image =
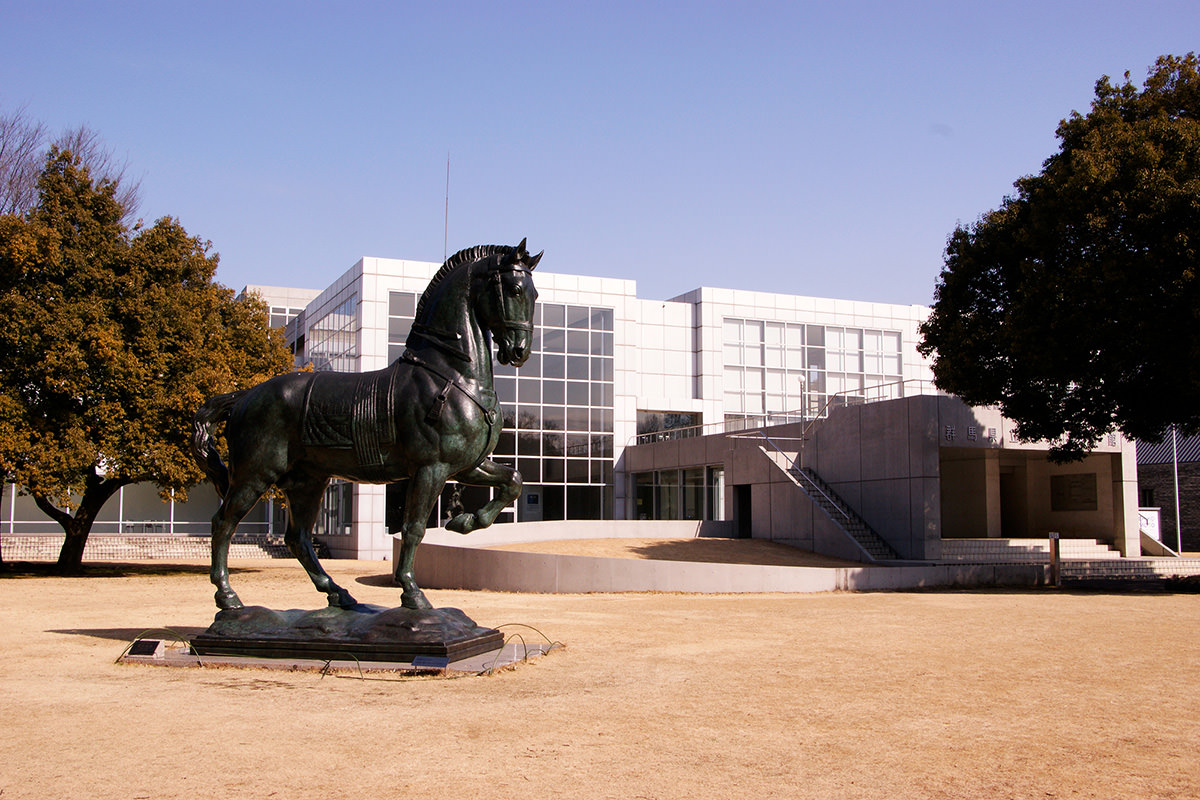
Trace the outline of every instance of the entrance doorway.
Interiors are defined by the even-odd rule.
[[[1024,467],[1002,466],[999,475],[999,488],[1001,519],[1001,535],[1006,538],[1025,538],[1029,536],[1027,521],[1028,517]]]
[[[751,484],[734,485],[733,497],[734,515],[737,538],[752,538]]]

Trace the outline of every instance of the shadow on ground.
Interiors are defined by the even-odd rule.
[[[140,576],[209,575],[209,568],[207,564],[141,563],[99,562],[85,563],[81,571],[73,573],[60,573],[55,562],[6,562],[0,569],[0,579],[33,578],[118,578]],[[229,573],[254,573],[262,571],[256,568],[230,567]]]
[[[775,542],[760,540],[738,539],[697,538],[693,539],[665,540],[631,546],[629,552],[642,558],[658,560],[714,563],[780,566],[845,567],[862,566],[856,562],[824,556]]]
[[[204,632],[205,628],[190,626],[167,627],[150,629],[122,628],[81,629],[62,629],[45,631],[51,633],[83,636],[107,640],[130,642],[140,638],[151,638],[166,639],[177,638],[184,640]]]
[[[381,575],[376,575],[360,576],[355,578],[355,582],[364,585],[371,586],[394,587],[398,586],[389,572]]]

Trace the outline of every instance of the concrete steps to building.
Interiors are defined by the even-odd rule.
[[[211,555],[211,538],[207,536],[166,535],[162,536],[132,535],[93,535],[88,537],[83,556],[85,560],[107,561],[179,559],[209,559]],[[52,561],[57,559],[64,540],[63,535],[0,535],[0,551],[6,561]],[[264,534],[239,534],[234,537],[229,553],[231,558],[292,558],[291,554],[283,543]]]
[[[1050,540],[1029,538],[1013,539],[943,539],[941,562],[988,563],[1048,563],[1050,559]],[[1095,539],[1060,539],[1060,555],[1063,560],[1080,559],[1092,561],[1122,559],[1120,552]]]
[[[1184,558],[1171,558],[1142,557],[1127,559],[1073,560],[1063,559],[1061,566],[1061,574],[1064,581],[1079,580],[1159,580],[1169,578],[1184,578],[1200,576],[1200,559]]]
[[[1103,581],[1160,581],[1164,579],[1200,576],[1200,559],[1165,557],[1143,557],[1125,558],[1108,544],[1092,539],[1060,539],[1061,577],[1066,582]],[[1004,564],[1050,564],[1050,541],[1046,539],[944,539],[942,543],[942,564],[996,565]]]

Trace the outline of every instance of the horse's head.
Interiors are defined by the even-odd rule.
[[[524,364],[531,352],[535,303],[537,296],[531,273],[542,257],[542,252],[531,256],[526,249],[525,239],[519,245],[495,260],[482,266],[476,276],[481,282],[476,294],[479,320],[490,330],[497,345],[497,358],[501,363],[518,367]]]

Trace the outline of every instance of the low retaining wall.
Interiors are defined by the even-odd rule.
[[[617,521],[607,520],[595,521],[569,520],[497,524],[468,534],[459,534],[440,528],[427,529],[422,543],[471,548],[491,547],[497,545],[564,540],[642,538],[679,539],[702,538],[735,538],[734,523],[725,521]],[[393,556],[397,552],[398,544],[393,547]]]
[[[428,530],[417,555],[415,569],[419,585],[429,588],[548,593],[635,592],[739,593],[801,593],[914,589],[925,587],[1018,586],[1044,586],[1048,577],[1046,566],[1037,564],[966,565],[960,564],[883,567],[797,567],[578,556],[485,549],[493,546],[570,539],[609,538],[689,539],[703,537],[732,538],[735,532],[732,522],[659,521],[555,521],[497,525],[464,536],[440,529]],[[393,561],[398,556],[399,542],[394,542]]]
[[[572,556],[434,544],[427,541],[421,545],[415,565],[418,584],[429,588],[548,593],[635,592],[743,593],[801,593],[914,589],[928,587],[1037,586],[1046,584],[1048,570],[1042,565],[931,565],[907,567],[851,567],[837,568],[795,567]]]

